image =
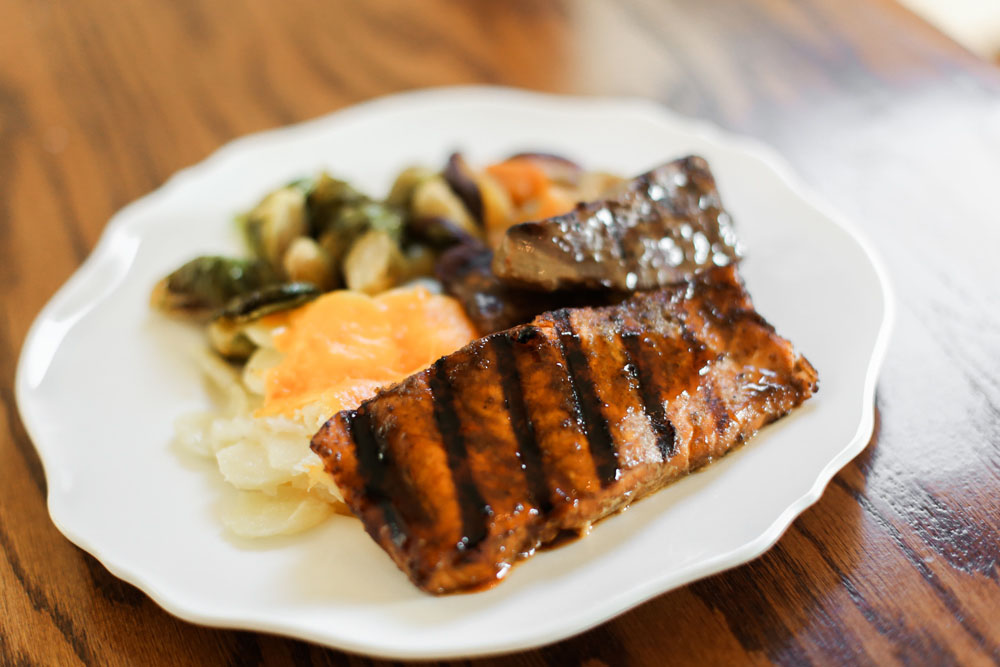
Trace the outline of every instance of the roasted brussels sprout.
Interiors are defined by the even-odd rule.
[[[436,176],[435,172],[425,167],[413,166],[405,169],[399,174],[394,182],[386,199],[386,203],[404,210],[409,208],[415,189],[423,182]]]
[[[407,281],[423,277],[433,277],[438,254],[430,248],[424,245],[413,245],[406,249],[405,256],[406,268],[403,276],[401,276],[401,281]]]
[[[365,228],[384,232],[398,242],[402,233],[404,220],[403,211],[382,202],[369,201],[362,204],[345,208],[341,215],[341,224],[353,228]]]
[[[346,182],[332,177],[328,173],[324,172],[318,176],[308,194],[307,199],[307,208],[309,216],[309,234],[314,238],[318,238],[338,222],[342,210],[346,207],[361,204],[371,200],[365,195]]]
[[[278,280],[277,275],[267,262],[260,260],[235,259],[218,256],[202,256],[189,261],[162,280],[154,288],[151,295],[151,305],[170,314],[183,316],[198,320],[205,320],[211,317],[235,296],[257,290]]]
[[[337,287],[339,283],[339,279],[334,262],[328,253],[314,239],[307,237],[299,237],[292,242],[283,259],[283,266],[285,274],[293,281],[311,283],[322,291],[328,291]]]
[[[461,229],[470,235],[479,237],[481,233],[479,226],[474,222],[468,210],[443,177],[437,176],[418,185],[413,194],[410,207],[410,215],[411,219],[428,218],[443,218],[451,221]]]
[[[215,320],[224,319],[237,323],[244,323],[254,321],[272,313],[297,307],[317,297],[321,292],[314,284],[300,282],[290,282],[269,285],[257,290],[237,296],[230,300],[221,311]]]
[[[283,255],[294,239],[309,232],[306,211],[306,195],[299,187],[289,186],[274,191],[267,196],[253,209],[241,219],[243,231],[249,248],[253,255],[267,261],[276,272],[281,272]]]
[[[315,285],[308,283],[281,283],[267,286],[261,289],[234,297],[208,326],[209,339],[212,346],[221,356],[233,361],[242,361],[247,359],[257,347],[251,337],[247,335],[247,328],[262,317],[283,310],[295,308],[317,297],[321,292]]]
[[[411,219],[407,225],[407,238],[415,243],[424,244],[440,249],[446,248],[452,245],[475,239],[473,236],[449,219],[441,217],[423,217]]]
[[[371,294],[376,294],[395,285],[406,272],[406,261],[396,241],[384,231],[372,229],[355,241],[344,261],[344,277],[348,289],[356,290]]]

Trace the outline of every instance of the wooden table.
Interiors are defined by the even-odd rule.
[[[340,2],[154,3],[8,1],[0,6],[0,540],[0,664],[364,664],[367,660],[272,635],[206,629],[176,620],[61,536],[47,517],[43,469],[18,417],[12,387],[18,351],[33,316],[89,253],[111,213],[237,135],[317,116],[375,95],[422,86],[482,81],[559,92],[642,95],[773,144],[823,194],[865,230],[887,263],[897,292],[898,318],[878,391],[879,420],[870,446],[831,482],[820,502],[803,514],[774,548],[753,563],[669,593],[578,637],[532,652],[484,661],[493,664],[644,665],[734,663],[979,664],[1000,662],[1000,282],[996,269],[1000,240],[1000,74],[888,0],[677,0]]]

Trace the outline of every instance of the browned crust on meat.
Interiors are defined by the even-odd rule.
[[[517,559],[565,531],[577,531],[722,455],[807,399],[817,388],[817,372],[757,314],[732,267],[710,271],[699,280],[637,296],[616,306],[559,310],[539,316],[533,322],[477,340],[362,404],[357,410],[338,413],[315,436],[311,445],[368,531],[418,587],[433,593],[479,588],[499,580]]]
[[[494,274],[505,284],[539,290],[606,288],[629,291],[653,289],[687,279],[699,271],[736,263],[743,256],[730,217],[723,207],[714,178],[706,161],[699,156],[688,156],[663,165],[631,180],[614,196],[603,200],[578,204],[572,212],[549,219],[515,225],[508,229],[496,251],[492,264]]]

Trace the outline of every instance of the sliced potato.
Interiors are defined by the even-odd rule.
[[[250,491],[241,491],[232,495],[222,506],[222,518],[227,527],[237,535],[245,537],[263,537],[298,533],[317,525],[335,512],[335,506],[309,493],[286,485],[279,488],[273,495]]]
[[[267,490],[272,491],[288,480],[287,471],[276,468],[270,464],[266,448],[260,443],[245,439],[215,452],[220,471],[227,482],[240,489],[249,490]]]
[[[247,390],[262,397],[266,392],[266,373],[281,361],[283,355],[272,347],[259,347],[251,354],[242,370],[242,381]]]

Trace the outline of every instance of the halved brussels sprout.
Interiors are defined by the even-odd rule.
[[[435,251],[424,245],[413,245],[406,249],[405,256],[406,267],[404,274],[401,276],[400,283],[422,277],[433,277],[438,255]]]
[[[317,297],[322,292],[312,283],[295,282],[268,285],[258,290],[237,296],[230,300],[215,319],[227,319],[235,323],[244,323],[254,321],[272,313],[297,307]]]
[[[407,225],[407,238],[411,241],[442,249],[458,243],[466,242],[475,238],[451,220],[443,217],[422,217],[411,219]]]
[[[354,243],[344,261],[344,277],[348,289],[357,290],[373,295],[394,286],[404,274],[406,269],[406,261],[396,241],[386,232],[374,229],[367,232]]]
[[[339,279],[333,259],[316,241],[308,237],[299,237],[292,242],[283,259],[283,266],[285,274],[293,281],[311,283],[322,291],[328,291],[337,287],[339,283]]]
[[[326,172],[322,172],[316,179],[307,197],[307,207],[309,215],[310,227],[309,232],[312,237],[318,238],[332,226],[336,224],[343,208],[347,206],[355,205],[369,201],[369,197],[357,190],[345,181],[334,178]]]
[[[240,219],[246,241],[252,254],[267,261],[275,271],[281,272],[283,256],[288,247],[295,238],[305,235],[310,231],[306,214],[306,195],[299,187],[289,186],[274,191],[268,195],[253,209]]]
[[[235,296],[256,290],[276,281],[278,276],[266,261],[251,259],[236,259],[218,256],[202,256],[189,261],[160,281],[154,288],[151,295],[151,305],[170,314],[183,316],[199,320],[207,319],[213,315]]]
[[[212,347],[222,356],[234,361],[244,361],[253,353],[257,346],[247,332],[247,328],[262,317],[279,311],[297,307],[317,297],[321,292],[315,285],[308,283],[282,283],[267,286],[261,289],[235,297],[229,301],[219,315],[209,324],[208,333]]]
[[[482,234],[479,226],[475,223],[466,207],[448,184],[443,177],[438,176],[420,183],[415,190],[411,201],[410,212],[411,219],[428,218],[443,218],[451,221],[468,234],[477,238]]]
[[[410,206],[413,193],[419,184],[436,176],[435,172],[425,167],[417,166],[412,166],[401,171],[395,180],[386,199],[386,203],[405,210]]]

